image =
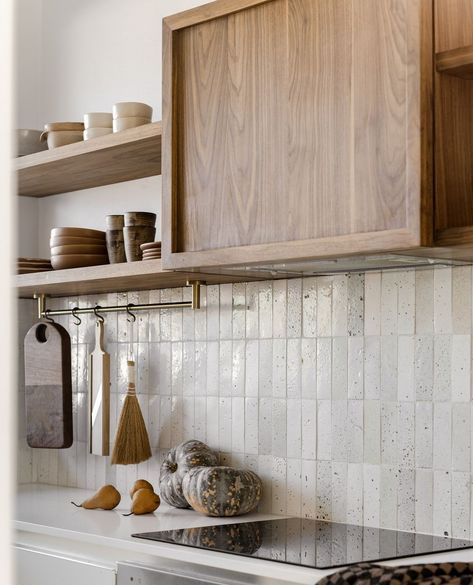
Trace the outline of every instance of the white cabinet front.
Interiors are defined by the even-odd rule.
[[[116,585],[116,572],[112,567],[102,566],[95,563],[69,558],[44,551],[20,547],[15,547],[16,559],[17,585]]]

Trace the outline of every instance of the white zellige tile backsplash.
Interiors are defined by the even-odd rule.
[[[203,287],[203,309],[140,313],[132,336],[137,364],[139,397],[153,447],[153,459],[137,466],[110,466],[109,459],[87,454],[87,355],[93,348],[93,317],[85,317],[78,328],[71,318],[58,319],[70,332],[73,344],[74,446],[66,450],[30,450],[24,440],[23,388],[20,375],[20,431],[19,482],[32,481],[96,489],[109,481],[125,492],[139,476],[157,484],[160,460],[167,449],[189,438],[201,439],[220,451],[223,463],[254,469],[265,481],[263,511],[457,536],[473,536],[471,422],[472,267],[461,267],[360,274]],[[106,316],[106,342],[112,365],[112,438],[126,389],[126,362],[130,333],[125,314]],[[137,303],[190,299],[189,289],[168,290],[50,300],[50,307]],[[35,305],[29,301],[20,301],[20,340],[34,318]]]

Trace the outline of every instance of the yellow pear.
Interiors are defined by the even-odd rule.
[[[137,490],[142,489],[148,489],[152,491],[154,491],[154,487],[151,483],[144,479],[139,479],[135,481],[135,482],[129,493],[132,499],[134,495]]]
[[[105,485],[98,490],[92,497],[86,500],[79,505],[72,502],[71,503],[77,507],[81,507],[87,509],[98,509],[111,510],[119,504],[121,500],[121,495],[113,485]]]
[[[151,489],[141,488],[136,491],[133,496],[132,501],[132,506],[130,514],[124,514],[124,516],[129,516],[133,514],[140,515],[154,512],[158,508],[160,504],[160,499],[158,495]]]

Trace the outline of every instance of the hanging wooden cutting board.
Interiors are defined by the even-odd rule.
[[[25,386],[27,441],[29,446],[35,448],[46,448],[57,449],[70,447],[73,442],[71,355],[70,337],[66,329],[56,323],[41,321],[31,327],[25,337],[24,345],[25,355]]]
[[[110,355],[105,351],[103,346],[104,334],[104,323],[97,319],[95,330],[95,349],[89,356],[88,372],[89,394],[89,452],[96,455],[109,456],[110,432]]]

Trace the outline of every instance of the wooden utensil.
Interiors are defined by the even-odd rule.
[[[95,350],[89,355],[88,374],[89,396],[89,452],[94,455],[109,456],[110,432],[110,356],[104,349],[104,322],[97,318],[95,330]]]
[[[25,365],[25,386],[27,441],[29,446],[33,448],[53,448],[57,449],[71,447],[73,440],[71,360],[71,344],[68,332],[59,324],[42,321],[32,326],[26,335],[24,343]]]

